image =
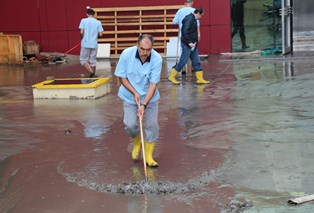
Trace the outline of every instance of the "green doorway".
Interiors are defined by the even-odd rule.
[[[232,48],[232,52],[250,52],[258,50],[272,50],[277,48],[281,48],[282,43],[281,26],[281,18],[280,14],[281,4],[281,0],[231,0],[231,16]]]

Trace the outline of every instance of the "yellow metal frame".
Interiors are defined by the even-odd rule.
[[[97,80],[91,83],[87,84],[69,84],[47,85],[48,84],[56,80],[90,80],[93,78],[61,78],[63,79],[58,79],[48,80],[32,85],[33,88],[40,89],[64,89],[83,88],[95,88],[104,84],[108,82],[110,78],[97,78]]]

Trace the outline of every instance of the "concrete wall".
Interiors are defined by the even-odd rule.
[[[314,18],[314,1],[312,0],[293,0],[294,13],[293,16],[293,50],[296,51],[313,51],[314,49],[314,26],[313,22]]]

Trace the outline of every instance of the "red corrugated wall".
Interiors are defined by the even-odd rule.
[[[117,0],[115,1],[101,0],[28,0],[5,0],[1,2],[0,13],[0,32],[7,34],[17,34],[22,35],[23,41],[30,40],[35,40],[40,46],[41,52],[65,52],[79,43],[80,39],[78,28],[80,20],[86,16],[86,6],[90,6],[95,8],[100,7],[117,7],[138,6],[183,5],[184,0],[161,0],[157,1],[137,0],[130,1],[128,0]],[[231,51],[230,24],[230,0],[195,0],[194,7],[203,7],[205,11],[205,15],[201,21],[201,31],[200,54],[213,54]],[[73,54],[79,54],[79,47],[70,52]]]

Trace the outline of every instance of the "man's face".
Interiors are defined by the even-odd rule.
[[[204,15],[204,11],[203,13],[197,13],[196,15],[196,19],[200,20]]]
[[[138,51],[141,58],[147,58],[151,53],[152,49],[152,45],[151,41],[147,38],[143,38],[143,39],[138,45]]]

